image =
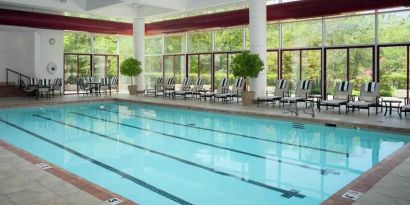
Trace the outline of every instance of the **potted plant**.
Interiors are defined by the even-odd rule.
[[[128,85],[128,90],[130,95],[135,95],[138,93],[138,89],[137,85],[134,85],[133,78],[137,76],[142,72],[141,63],[140,61],[134,58],[127,58],[122,62],[120,67],[120,71],[122,75],[129,76],[131,79],[131,85]]]
[[[255,92],[253,91],[247,91],[247,87],[246,84],[248,84],[248,80],[252,78],[256,78],[258,75],[263,69],[264,64],[262,60],[259,56],[258,54],[252,54],[248,51],[246,51],[239,54],[233,58],[231,65],[232,71],[234,76],[237,77],[243,77],[245,80],[245,88],[243,92],[242,93],[242,99],[243,105],[252,105],[255,96]]]

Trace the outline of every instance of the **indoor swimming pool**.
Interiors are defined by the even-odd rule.
[[[251,205],[314,205],[319,204],[353,180],[407,143],[410,136],[354,129],[341,128],[296,122],[215,113],[116,101],[9,109],[0,109],[0,139],[58,166],[72,173],[142,205],[194,204],[203,205]]]

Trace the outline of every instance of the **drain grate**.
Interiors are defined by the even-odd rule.
[[[42,163],[37,163],[36,166],[39,167],[39,168],[44,170],[52,168],[53,167],[47,164],[48,163],[40,162]]]
[[[349,190],[341,196],[344,198],[349,199],[355,201],[360,198],[363,194],[364,193],[352,190]]]
[[[117,205],[123,203],[123,201],[117,198],[112,198],[105,201],[105,202],[112,205]]]

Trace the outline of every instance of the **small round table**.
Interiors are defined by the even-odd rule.
[[[400,115],[399,111],[400,105],[402,102],[402,100],[398,99],[383,99],[383,101],[382,101],[385,105],[386,109],[384,115],[385,117],[387,113],[389,110],[389,115],[393,114],[392,113],[392,109],[394,108],[397,108],[398,110],[399,115]],[[397,104],[397,106],[392,105],[394,104]]]

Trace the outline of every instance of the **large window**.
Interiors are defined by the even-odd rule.
[[[215,50],[218,51],[238,51],[243,49],[243,30],[245,30],[242,27],[238,28],[233,28],[216,30],[215,33]]]
[[[409,42],[410,36],[410,11],[405,11],[403,12],[393,12],[389,13],[379,14],[379,43],[398,43]]]
[[[212,32],[210,31],[200,31],[202,32],[189,33],[188,36],[188,52],[191,53],[209,52],[212,51]]]
[[[379,73],[381,85],[381,94],[384,96],[407,97],[407,89],[408,61],[407,57],[408,47],[406,46],[394,46],[390,47],[380,47],[380,56],[379,65],[380,69]]]
[[[407,48],[410,44],[410,10],[401,11],[381,12],[377,14],[367,12],[362,14],[336,16],[313,19],[295,20],[287,22],[270,22],[267,26],[266,40],[268,52],[265,66],[267,74],[267,91],[273,91],[277,78],[291,80],[293,89],[298,81],[305,79],[314,80],[313,93],[328,96],[334,94],[335,83],[345,80],[353,82],[353,94],[358,95],[360,91],[360,85],[366,82],[378,81],[382,84],[382,96],[407,96],[407,76]],[[177,73],[175,67],[181,68],[181,76],[185,75],[183,67],[187,68],[188,75],[195,79],[200,76],[204,78],[208,89],[217,87],[222,77],[229,78],[231,86],[235,79],[230,69],[230,63],[238,51],[250,49],[250,34],[248,26],[229,28],[219,28],[211,30],[196,31],[162,36],[146,37],[146,73],[165,72],[154,75],[173,73]],[[179,60],[170,60],[168,56],[174,56],[179,55]],[[86,42],[86,37],[76,37]],[[165,64],[163,69],[162,64],[163,60]],[[87,49],[85,48],[72,48],[76,49]]]
[[[173,35],[171,36],[167,36],[164,38],[165,42],[165,53],[168,54],[172,54],[185,53],[186,42],[185,39],[185,35]]]
[[[272,92],[273,92],[278,78],[278,58],[279,52],[277,51],[269,51],[267,55],[267,62],[265,67],[267,70],[267,91]]]
[[[360,16],[347,17],[339,18],[333,18],[325,20],[326,30],[326,45],[329,46],[352,45],[369,44],[373,44],[375,41],[375,31],[374,33],[375,25],[375,15],[362,15]]]
[[[120,52],[124,57],[132,55],[132,47],[118,41],[120,38],[118,35],[111,35],[95,34],[80,32],[65,32],[64,37],[65,52],[64,57],[64,93],[77,93],[77,79],[80,77],[92,76],[98,82],[101,78],[108,77],[119,76],[119,67],[120,61],[119,56]],[[120,47],[124,49],[121,53],[120,51]],[[130,38],[122,37],[121,39],[128,39]],[[120,77],[120,85],[122,81]]]
[[[117,54],[118,52],[118,47],[117,49],[118,43],[118,36],[114,35],[110,35],[94,34],[93,37],[93,53],[102,54]]]
[[[313,47],[317,47],[321,46],[322,39],[321,30],[321,20],[315,20],[313,21],[303,21],[299,22],[283,23],[282,30],[283,30],[282,43],[283,48],[292,48]]]
[[[65,32],[64,35],[64,51],[67,52],[86,53],[90,53],[91,51],[91,34],[87,33],[79,32]]]

